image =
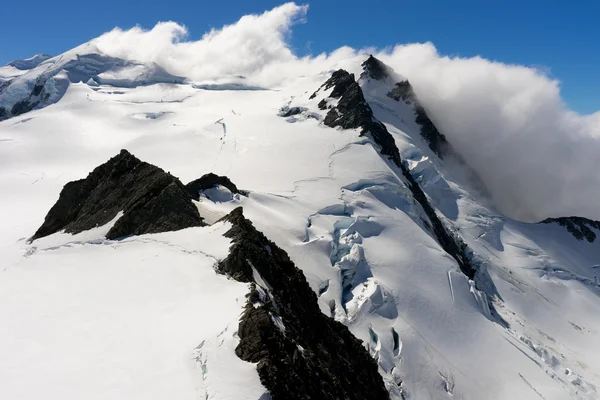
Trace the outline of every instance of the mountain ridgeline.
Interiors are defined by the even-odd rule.
[[[351,334],[347,327],[322,313],[317,302],[317,297],[308,284],[304,275],[294,264],[286,253],[257,230],[248,219],[244,218],[241,208],[237,208],[222,220],[232,223],[232,227],[225,235],[233,240],[228,257],[219,263],[217,270],[239,281],[252,283],[244,313],[240,320],[239,331],[240,342],[236,349],[236,354],[245,361],[256,363],[261,382],[270,392],[273,399],[303,400],[308,399],[341,399],[356,400],[389,398],[375,360],[369,354],[358,339]]]
[[[387,93],[387,96],[397,101],[402,101],[413,107],[415,114],[415,121],[420,127],[420,134],[433,152],[441,158],[452,150],[445,136],[436,127],[427,114],[425,109],[422,105],[408,80],[404,80],[395,83],[394,87]],[[390,76],[390,68],[381,61],[371,55],[362,64],[364,70],[363,74],[375,80],[381,80]]]
[[[335,399],[361,400],[365,399],[384,400],[390,398],[376,364],[359,340],[352,335],[347,327],[323,314],[318,306],[316,294],[312,291],[301,270],[296,267],[287,254],[255,228],[239,207],[217,222],[231,223],[231,227],[224,235],[233,241],[228,256],[217,264],[216,271],[239,281],[251,284],[244,313],[240,318],[238,335],[241,340],[235,351],[241,359],[256,364],[261,382],[274,400]],[[165,232],[206,225],[192,200],[199,200],[199,192],[219,185],[228,188],[232,193],[249,194],[239,190],[228,178],[210,173],[184,186],[177,178],[155,166],[142,161],[123,149],[119,154],[96,168],[84,179],[68,183],[31,241],[61,231],[74,234],[106,224],[117,218],[106,235],[107,239],[118,240],[126,236]]]
[[[135,244],[169,248],[168,263],[182,255],[197,270],[224,283],[206,290],[212,314],[223,312],[213,290],[233,304],[226,328],[205,348],[209,358],[229,350],[240,371],[260,380],[261,400],[373,400],[427,398],[467,398],[473,389],[480,399],[487,388],[516,359],[524,361],[512,383],[543,397],[524,376],[540,386],[544,379],[594,395],[596,388],[579,379],[564,355],[552,349],[557,340],[527,321],[537,316],[512,306],[520,301],[542,304],[555,314],[558,301],[548,301],[555,289],[578,281],[596,295],[600,286],[586,255],[578,254],[586,265],[571,273],[536,243],[548,244],[547,230],[562,240],[570,240],[582,254],[597,238],[600,222],[578,217],[549,218],[533,226],[508,219],[482,205],[443,169],[458,160],[470,178],[478,179],[429,115],[409,82],[372,55],[352,65],[306,81],[306,87],[290,86],[289,102],[273,115],[283,96],[272,91],[260,91],[250,99],[261,97],[261,114],[252,109],[238,111],[251,97],[230,85],[177,85],[185,81],[154,64],[140,64],[94,53],[55,58],[42,55],[10,65],[18,70],[33,71],[48,66],[34,78],[15,75],[0,84],[0,121],[32,111],[46,117],[62,102],[44,111],[34,111],[59,101],[71,82],[88,82],[78,87],[82,107],[88,110],[113,98],[105,86],[124,84],[132,90],[139,84],[163,83],[155,93],[144,87],[144,101],[117,100],[110,106],[123,111],[118,126],[139,126],[140,137],[131,146],[155,146],[159,150],[146,152],[172,168],[179,166],[199,177],[185,184],[174,175],[123,150],[78,180],[67,183],[28,244],[31,254],[92,244],[102,242],[111,253],[132,244],[134,236],[182,231]],[[193,390],[205,384],[206,399],[218,399],[226,377],[216,366],[223,357],[201,365]],[[76,234],[95,229],[93,243],[74,241],[58,247],[45,237],[56,234]],[[175,137],[192,150],[176,160],[160,146]],[[478,353],[497,356],[502,369],[463,360]],[[135,277],[148,273],[147,246],[143,258],[119,258],[118,268],[133,260],[142,266]],[[263,161],[277,151],[284,155],[272,160],[281,171],[265,178]],[[557,334],[573,329],[578,336],[593,333],[574,317]],[[216,109],[226,115],[228,135],[212,122]],[[482,377],[471,365],[483,365],[487,383],[473,385],[473,376]],[[126,84],[120,73],[133,67],[143,71]],[[173,102],[155,101],[166,89],[175,92]],[[193,302],[193,317],[210,325]],[[178,290],[186,291],[191,278],[186,273]],[[260,118],[263,138],[254,132],[256,118]],[[222,101],[207,111],[196,105]],[[578,240],[561,230],[541,224],[558,224]],[[86,101],[86,92],[103,100]],[[446,213],[448,203],[455,207],[455,214]],[[38,123],[37,118],[13,131]],[[235,346],[222,346],[228,336]],[[565,280],[554,287],[554,276]],[[180,246],[192,242],[206,247]],[[524,263],[510,269],[513,260]],[[223,171],[233,179],[210,171]],[[150,125],[152,135],[143,136]]]
[[[33,236],[33,240],[61,231],[74,234],[106,224],[116,218],[119,212],[124,213],[115,223],[107,234],[107,239],[115,239],[126,236],[170,231],[204,225],[197,209],[191,202],[188,192],[182,183],[175,177],[155,166],[141,161],[126,150],[122,150],[118,155],[96,168],[84,179],[68,183],[63,189],[56,204],[51,208],[42,225]]]
[[[359,84],[355,80],[353,75],[344,70],[337,70],[318,90],[334,88],[328,97],[338,100],[337,105],[330,108],[323,122],[326,126],[348,129],[360,129],[362,135],[368,135],[380,149],[380,153],[388,159],[399,169],[415,199],[421,206],[428,217],[433,234],[444,250],[456,260],[462,272],[472,280],[478,268],[473,264],[468,247],[460,238],[451,234],[441,221],[421,188],[412,176],[406,165],[402,162],[399,151],[392,136],[384,125],[374,117],[372,110],[365,98]],[[363,63],[364,71],[376,80],[385,75],[381,62],[370,56],[368,60]],[[445,143],[445,138],[439,134],[439,140],[429,143]],[[318,106],[323,109],[328,108],[327,103],[324,99]]]

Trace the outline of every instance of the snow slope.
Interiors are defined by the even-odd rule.
[[[227,176],[240,188],[249,191],[249,196],[231,196],[221,187],[204,194],[196,204],[207,222],[214,222],[239,205],[255,226],[291,256],[317,294],[322,312],[347,325],[377,360],[391,398],[422,399],[596,399],[600,383],[599,288],[597,279],[600,250],[597,243],[580,242],[558,225],[525,224],[508,219],[492,209],[460,163],[438,157],[421,137],[413,106],[386,96],[396,78],[382,81],[361,76],[364,56],[342,61],[338,66],[354,73],[376,118],[385,123],[413,176],[426,193],[441,219],[468,244],[481,271],[471,282],[431,234],[424,210],[414,199],[399,168],[380,155],[378,146],[357,130],[329,129],[322,121],[328,111],[318,108],[322,99],[335,106],[326,89],[309,98],[331,75],[332,70],[290,81],[277,88],[248,88],[238,85],[134,84],[137,74],[93,71],[100,79],[88,84],[71,79],[53,105],[0,122],[0,258],[2,262],[0,285],[0,345],[5,356],[0,363],[0,395],[6,398],[35,399],[42,393],[51,398],[162,398],[265,399],[254,366],[235,357],[237,322],[248,286],[214,274],[213,264],[226,256],[229,241],[221,236],[226,227],[221,225],[130,238],[116,243],[101,239],[108,226],[74,236],[59,233],[32,243],[26,241],[40,225],[65,183],[79,179],[123,148],[188,182],[210,172]],[[22,76],[19,85],[27,86],[36,69],[66,70],[58,56]],[[282,107],[298,107],[299,114],[283,117],[278,115]],[[73,60],[81,48],[62,58]]]
[[[30,59],[12,63],[0,69],[0,76],[4,81],[0,87],[0,107],[5,110],[2,114],[8,113],[13,116],[19,115],[36,108],[41,108],[54,103],[61,99],[70,83],[87,82],[109,84],[115,86],[122,85],[132,87],[157,83],[183,83],[184,78],[171,75],[161,67],[153,63],[143,63],[107,56],[100,52],[93,41],[68,51],[57,57],[37,56]]]
[[[259,398],[264,391],[254,372],[255,365],[238,360],[233,352],[236,342],[229,325],[237,322],[248,286],[215,274],[212,267],[216,259],[226,256],[229,241],[220,235],[229,228],[220,224],[210,228],[193,228],[188,231],[144,236],[113,242],[101,239],[106,227],[74,236],[62,234],[36,241],[18,265],[6,265],[0,285],[1,303],[11,305],[0,310],[2,323],[0,349],[3,356],[0,364],[3,398],[74,398],[114,399],[137,398],[162,399],[168,398],[195,399],[206,393],[224,399],[238,399],[238,392],[227,388],[243,387],[250,398]],[[227,374],[229,385],[214,385]]]

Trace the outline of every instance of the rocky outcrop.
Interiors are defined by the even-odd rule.
[[[340,98],[351,85],[355,83],[354,76],[348,73],[347,71],[341,69],[334,72],[330,78],[316,91],[310,96],[310,100],[311,99],[315,98],[317,94],[320,90],[330,90],[333,86],[333,91],[331,92],[329,97],[334,98]]]
[[[50,95],[49,93],[45,92],[45,88],[44,84],[38,82],[33,88],[28,98],[19,101],[14,104],[11,110],[12,116],[17,116],[29,112],[40,105],[41,103],[45,102],[49,99]]]
[[[401,170],[415,199],[419,202],[429,219],[432,231],[442,248],[456,260],[462,272],[471,279],[475,276],[476,269],[471,260],[471,252],[463,241],[455,235],[450,233],[441,221],[423,191],[402,162],[398,149],[392,136],[384,125],[374,117],[372,110],[364,97],[362,90],[352,75],[343,70],[337,70],[324,86],[341,84],[335,87],[333,92],[341,93],[337,106],[331,108],[324,120],[324,124],[333,127],[340,126],[345,129],[361,129],[361,135],[370,135],[375,143],[380,147],[380,153],[385,156]],[[379,69],[369,68],[377,77],[382,73]]]
[[[428,116],[424,108],[419,101],[412,87],[408,81],[397,82],[394,87],[387,95],[391,98],[397,101],[403,100],[402,101],[413,106],[416,115],[415,122],[420,125],[420,134],[425,140],[432,151],[434,151],[441,159],[445,155],[449,148],[449,144],[445,136],[437,129],[435,125]]]
[[[306,108],[302,107],[296,107],[282,106],[278,113],[278,116],[286,118],[286,117],[290,117],[292,116],[301,114],[304,111],[306,111]]]
[[[204,175],[200,178],[188,183],[185,187],[190,197],[197,201],[199,200],[201,191],[213,188],[219,185],[227,188],[231,193],[238,194],[246,195],[247,193],[239,190],[236,186],[228,177],[224,176],[220,176],[213,173],[209,173]]]
[[[12,79],[8,80],[2,81],[2,78],[0,78],[0,94],[8,87],[11,85],[12,81]]]
[[[0,120],[6,119],[8,117],[8,113],[4,107],[0,107]]]
[[[560,217],[558,218],[549,218],[541,222],[546,224],[553,223],[557,223],[561,226],[566,228],[575,238],[581,241],[586,240],[591,243],[595,241],[597,236],[593,229],[600,230],[600,222],[581,217]]]
[[[308,284],[303,274],[294,264],[286,253],[270,241],[245,218],[240,207],[223,219],[233,225],[225,235],[233,240],[230,253],[217,267],[219,272],[226,274],[239,281],[252,283],[246,306],[240,321],[238,333],[240,340],[235,353],[243,360],[256,364],[261,383],[269,390],[273,400],[337,399],[358,400],[377,400],[390,398],[382,378],[379,374],[377,364],[360,342],[344,325],[329,318],[320,311],[315,294]]]
[[[390,76],[390,68],[385,64],[376,58],[371,55],[369,55],[368,59],[364,61],[361,65],[363,68],[363,74],[365,74],[369,77],[376,80],[382,80]]]
[[[114,219],[120,211],[124,213],[105,236],[110,240],[126,236],[177,230],[190,227],[204,225],[196,207],[192,203],[187,191],[181,182],[175,177],[155,166],[141,161],[127,151],[123,149],[118,155],[96,168],[84,179],[67,183],[61,192],[58,201],[49,211],[44,222],[31,239],[34,240],[63,230],[68,233],[78,233],[95,227],[104,225]]]
[[[14,104],[11,110],[12,117],[13,116],[17,116],[28,112],[34,109],[39,103],[37,102],[31,102],[27,100],[21,100]]]
[[[387,94],[387,96],[397,101],[402,101],[413,107],[415,114],[415,121],[420,127],[420,133],[427,143],[431,150],[441,158],[450,150],[448,142],[446,138],[437,128],[428,116],[426,110],[421,104],[408,80],[397,82],[394,86]],[[361,65],[364,71],[361,77],[377,80],[383,80],[391,77],[393,73],[389,67],[376,58],[371,55]]]

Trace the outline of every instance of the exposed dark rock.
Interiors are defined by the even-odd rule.
[[[39,96],[42,92],[43,88],[44,90],[44,85],[40,84],[36,84],[33,89],[32,91],[32,95],[35,96]]]
[[[30,240],[34,240],[62,230],[68,233],[78,233],[107,223],[114,219],[121,210],[124,215],[117,220],[106,236],[109,240],[125,236],[178,230],[184,228],[204,225],[197,209],[192,203],[186,189],[178,179],[155,166],[141,161],[127,151],[123,149],[118,155],[96,168],[84,179],[67,183],[61,192],[57,203],[51,208],[42,225]]]
[[[317,94],[320,90],[327,90],[333,87],[334,88],[329,97],[334,98],[340,98],[348,88],[351,84],[355,82],[354,75],[349,73],[343,69],[339,69],[333,73],[331,77],[318,89],[310,96],[310,100],[311,99],[315,98]],[[319,108],[324,109],[326,107],[320,108],[323,101],[319,104]]]
[[[8,87],[9,87],[13,80],[8,80],[4,81],[0,81],[0,94]]]
[[[382,80],[389,76],[389,67],[379,60],[371,55],[370,55],[368,59],[364,61],[361,65],[363,67],[364,73],[371,78],[378,80]]]
[[[328,108],[327,100],[323,99],[318,103],[318,108],[322,110],[324,110]]]
[[[412,87],[408,81],[403,81],[397,83],[387,96],[397,101],[403,100],[402,101],[413,106],[416,116],[416,123],[420,125],[420,134],[426,141],[431,150],[434,151],[442,159],[449,147],[449,144],[445,136],[437,128],[428,116],[424,108],[419,101]]]
[[[27,100],[21,100],[14,104],[12,108],[11,113],[13,116],[17,116],[26,113],[30,111],[37,106],[38,102],[30,102]]]
[[[35,71],[40,74],[34,79],[27,79],[27,85],[31,85],[31,92],[27,93],[22,97],[7,99],[14,109],[13,116],[20,115],[29,111],[47,106],[51,96],[54,103],[58,101],[65,93],[70,82],[87,82],[93,78],[97,83],[125,87],[135,87],[155,83],[181,84],[186,79],[170,74],[163,68],[154,63],[142,64],[96,53],[91,54],[77,54],[75,58],[61,61],[61,59],[51,60],[47,69]],[[120,79],[102,78],[104,72],[111,70],[119,70],[128,66],[135,67],[144,67],[144,72],[131,79]],[[13,63],[17,68],[30,69],[50,58],[45,55],[39,55],[27,60],[18,60]],[[48,90],[46,83],[52,80],[52,97]],[[62,71],[61,76],[55,75]],[[3,89],[0,85],[0,93]]]
[[[449,146],[449,144],[445,136],[439,132],[435,125],[427,115],[425,109],[420,105],[415,105],[416,121],[421,127],[420,131],[421,135],[427,142],[431,150],[437,154],[442,159]]]
[[[300,114],[304,111],[306,111],[306,108],[302,107],[295,107],[283,106],[279,111],[278,116],[283,117],[288,117]]]
[[[355,82],[354,75],[350,74],[346,71],[342,69],[336,71],[332,74],[331,78],[326,81],[322,87],[325,91],[333,87],[333,91],[331,93],[329,97],[336,98],[340,98],[349,88]]]
[[[241,359],[258,364],[257,368],[261,382],[270,392],[274,400],[300,400],[310,399],[321,400],[346,399],[350,400],[385,399],[390,398],[376,363],[359,340],[354,337],[344,325],[322,314],[318,305],[316,295],[311,289],[301,271],[296,267],[287,254],[253,227],[251,222],[244,218],[241,207],[222,219],[231,222],[232,227],[225,235],[233,240],[229,256],[218,265],[217,269],[239,281],[252,283],[245,310],[240,320],[238,334],[241,340],[235,351]],[[256,282],[254,268],[264,282]]]
[[[405,81],[397,82],[390,92],[387,93],[387,96],[397,101],[402,100],[410,105],[415,97],[411,84],[407,80]]]
[[[354,81],[348,84],[347,80],[343,80],[343,88],[346,88],[339,101],[337,106],[331,109],[324,120],[324,124],[333,127],[340,126],[345,129],[353,129],[360,128],[362,135],[370,135],[375,143],[380,146],[380,153],[385,156],[399,168],[408,182],[408,186],[414,197],[419,203],[428,217],[434,234],[442,248],[456,260],[462,272],[472,280],[477,270],[471,261],[471,252],[463,241],[455,235],[451,234],[443,224],[421,188],[411,175],[409,169],[403,164],[397,147],[393,138],[385,126],[373,116],[372,110],[365,99],[361,87]],[[346,76],[337,70],[333,75]],[[333,90],[340,92],[342,88],[337,88]]]
[[[216,187],[218,185],[224,186],[230,191],[235,194],[247,195],[247,193],[239,190],[236,186],[228,177],[224,176],[220,176],[213,173],[209,173],[204,175],[200,178],[188,183],[185,187],[190,197],[197,201],[200,199],[200,191]]]
[[[443,157],[449,145],[445,136],[437,129],[435,125],[428,116],[425,109],[421,104],[416,95],[410,83],[406,79],[405,81],[397,82],[393,88],[387,93],[387,96],[397,101],[401,101],[413,106],[416,116],[416,123],[421,126],[420,132],[421,136],[425,139],[429,146],[439,157]],[[381,61],[370,55],[368,59],[361,64],[364,71],[362,77],[366,75],[370,79],[381,80],[390,76],[390,68]]]
[[[4,107],[0,107],[0,120],[4,119],[8,117],[8,113],[6,109]]]
[[[21,100],[14,104],[11,110],[12,116],[17,116],[29,112],[40,105],[42,102],[47,101],[51,94],[44,92],[44,84],[37,83],[32,90],[30,94],[27,99]]]
[[[347,85],[345,90],[340,97],[337,106],[330,109],[324,120],[325,125],[333,127],[340,126],[344,129],[352,129],[362,127],[362,122],[369,118],[370,108],[367,103],[357,82],[353,81],[351,84]]]
[[[540,223],[557,223],[561,226],[566,228],[575,238],[581,241],[584,239],[593,244],[597,236],[593,229],[600,230],[600,222],[581,217],[560,217],[558,218],[548,218]]]

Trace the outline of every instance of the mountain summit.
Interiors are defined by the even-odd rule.
[[[0,188],[2,278],[0,282],[0,321],[9,321],[1,331],[0,396],[7,398],[97,398],[266,399],[593,399],[599,397],[599,298],[600,222],[566,215],[532,224],[513,220],[492,207],[481,178],[451,140],[410,81],[371,54],[353,55],[327,70],[289,79],[277,86],[260,85],[245,76],[200,83],[172,73],[163,65],[107,56],[92,41],[57,57],[39,56],[0,68]]]

